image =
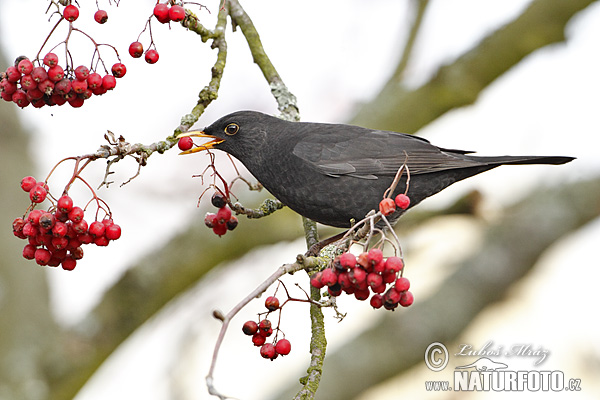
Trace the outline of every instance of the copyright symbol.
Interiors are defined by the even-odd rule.
[[[425,351],[425,362],[428,368],[433,371],[436,372],[440,371],[444,369],[448,363],[448,351],[444,344],[438,342],[434,342],[427,347]]]

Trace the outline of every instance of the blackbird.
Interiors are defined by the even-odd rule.
[[[393,195],[405,192],[407,177],[410,176],[407,195],[410,199],[410,208],[454,183],[504,164],[562,164],[572,161],[574,157],[556,156],[502,156],[490,157],[470,155],[468,151],[441,148],[433,145],[427,140],[416,136],[388,131],[375,130],[351,125],[301,122],[291,122],[254,111],[238,111],[223,117],[201,131],[190,131],[179,136],[204,137],[212,140],[182,153],[187,154],[209,149],[221,150],[237,158],[272,195],[299,214],[325,225],[349,228],[352,220],[359,221],[372,209],[376,209],[400,168],[405,164],[409,174],[404,171]],[[389,218],[393,223],[405,211],[398,208]]]

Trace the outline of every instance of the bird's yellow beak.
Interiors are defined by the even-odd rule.
[[[205,150],[212,149],[216,145],[225,141],[223,139],[210,135],[206,134],[202,131],[190,131],[178,135],[176,138],[179,139],[183,137],[195,137],[208,138],[212,139],[210,141],[192,148],[192,149],[181,152],[180,155],[190,154]]]

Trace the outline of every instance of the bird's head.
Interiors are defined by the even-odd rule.
[[[224,151],[240,159],[240,157],[247,159],[254,151],[264,146],[267,141],[267,126],[270,121],[279,119],[262,113],[251,111],[240,111],[225,116],[216,121],[212,124],[201,131],[191,131],[178,135],[177,138],[186,137],[197,137],[211,139],[207,142],[196,146],[189,150],[181,152],[180,154],[190,154],[205,150],[216,149]]]

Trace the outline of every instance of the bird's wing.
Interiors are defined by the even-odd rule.
[[[395,175],[405,162],[411,174],[418,174],[465,167],[482,165],[475,161],[459,157],[469,152],[458,150],[450,150],[439,148],[431,144],[427,140],[414,136],[393,132],[369,130],[362,128],[344,126],[347,131],[333,130],[326,135],[315,135],[309,134],[303,137],[294,147],[293,154],[310,163],[325,175],[337,177],[345,175],[366,179],[377,179],[377,175]]]

